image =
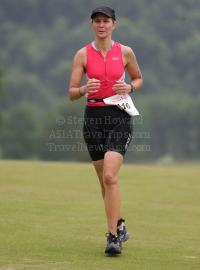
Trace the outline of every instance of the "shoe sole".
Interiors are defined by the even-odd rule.
[[[107,246],[105,252],[105,253],[114,254],[121,254],[121,248],[117,245],[118,246],[111,244]]]

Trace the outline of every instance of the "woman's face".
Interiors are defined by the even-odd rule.
[[[116,23],[117,22],[114,22],[110,17],[109,19],[106,15],[99,13],[93,18],[92,23],[92,27],[94,31],[94,34],[99,38],[107,38],[105,37],[111,36],[113,28],[114,30]]]

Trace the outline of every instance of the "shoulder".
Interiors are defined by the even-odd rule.
[[[85,66],[86,58],[86,47],[81,48],[79,51],[77,51],[74,57],[74,63],[76,64],[80,64],[84,66]]]
[[[135,55],[132,49],[129,47],[121,44],[122,57],[123,59],[124,65],[126,68],[128,64],[133,61],[134,58],[135,60]]]
[[[78,52],[77,50],[77,53],[76,53],[74,58],[76,58],[80,59],[85,57],[86,55],[86,47],[81,48]]]
[[[134,54],[133,50],[129,47],[121,44],[122,53],[125,58],[133,57],[134,55]]]

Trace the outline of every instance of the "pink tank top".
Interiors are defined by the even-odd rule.
[[[124,66],[122,56],[121,46],[119,43],[113,42],[111,50],[107,52],[106,58],[105,60],[103,56],[99,50],[95,46],[95,42],[94,42],[86,46],[87,59],[86,68],[86,80],[92,79],[94,78],[100,80],[100,87],[96,93],[92,94],[91,93],[86,95],[86,98],[91,100],[100,99],[116,95],[116,92],[112,88],[116,81],[120,80],[124,80],[125,78]],[[88,106],[108,106],[103,102],[90,102],[86,101]]]

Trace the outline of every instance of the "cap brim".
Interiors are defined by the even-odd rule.
[[[91,16],[92,19],[96,14],[101,13],[105,15],[110,18],[114,18],[113,17],[102,11],[103,12],[100,11],[96,11],[98,12],[93,13]]]

